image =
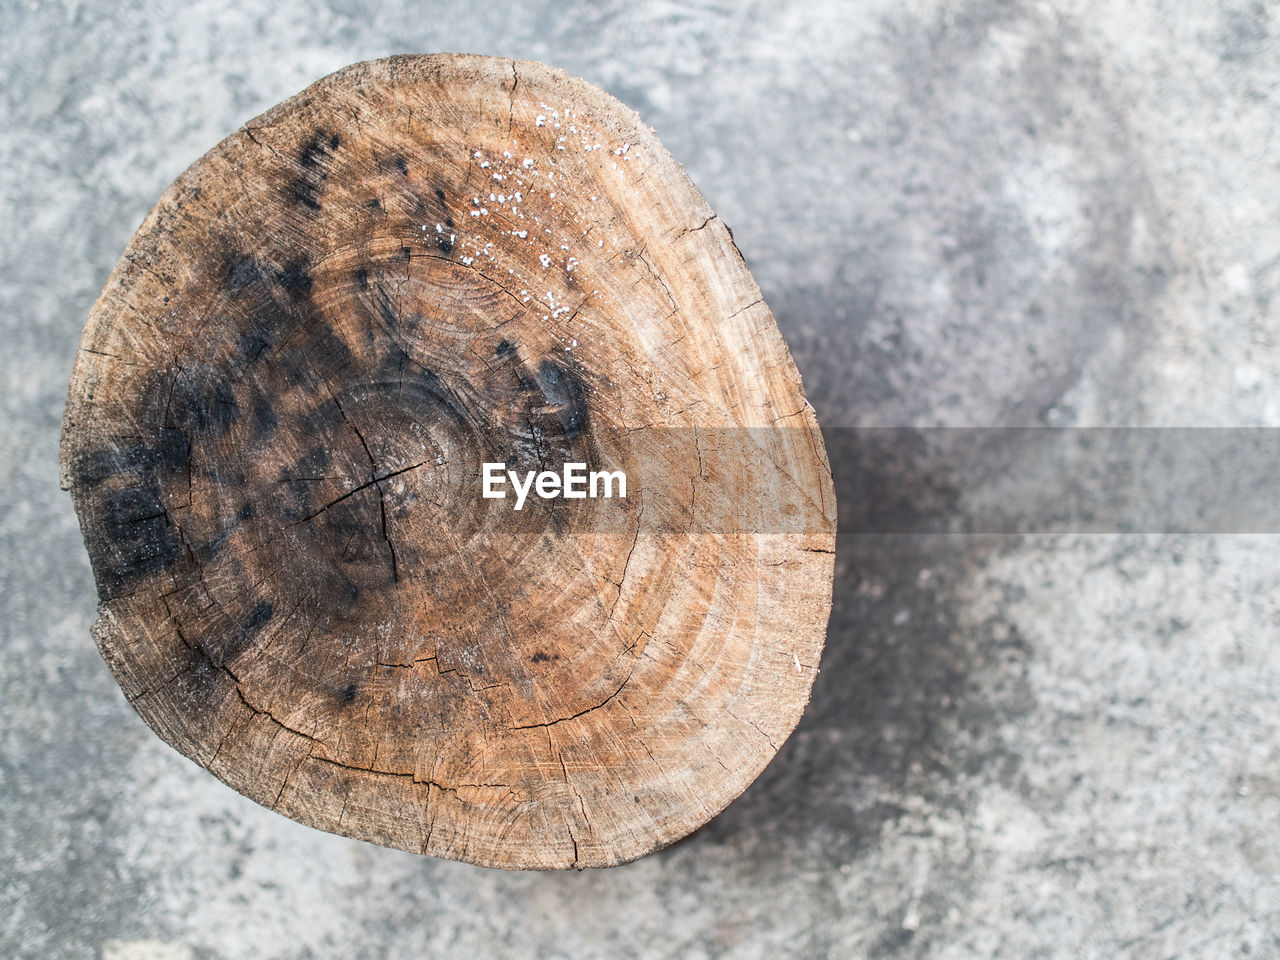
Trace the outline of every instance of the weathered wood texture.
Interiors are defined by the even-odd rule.
[[[101,599],[95,638],[129,701],[162,738],[249,798],[317,828],[401,848],[504,868],[616,865],[679,839],[719,812],[756,777],[798,721],[818,665],[829,611],[835,508],[826,456],[786,346],[726,228],[639,117],[594,87],[537,63],[464,56],[422,56],[362,63],[332,75],[238,130],[177,179],[140,227],[91,312],[71,382],[63,430],[62,477],[80,516]],[[698,530],[694,519],[732,483],[707,443],[626,500],[595,507],[613,519],[596,530],[560,522],[554,505],[519,513],[479,498],[479,461],[622,463],[635,437],[770,427],[786,420],[748,459],[788,478],[818,519],[800,529]]]

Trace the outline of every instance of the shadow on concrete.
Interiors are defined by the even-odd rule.
[[[988,679],[1006,668],[1009,646],[1021,643],[1016,634],[996,640],[986,628],[967,625],[957,593],[974,564],[1008,538],[995,536],[931,534],[841,534],[838,540],[833,605],[826,647],[810,704],[797,729],[759,779],[718,818],[677,846],[722,842],[744,850],[747,857],[770,857],[791,846],[810,847],[830,865],[846,862],[878,835],[884,822],[902,814],[901,798],[919,797],[936,809],[968,805],[965,784],[975,772],[1010,780],[1017,772],[1018,757],[975,746],[992,740],[981,733],[1031,707],[1017,677]],[[884,508],[911,513],[948,499],[947,483],[936,478],[924,450],[870,451],[846,445],[830,449],[842,518]]]

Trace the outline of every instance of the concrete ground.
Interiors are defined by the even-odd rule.
[[[1280,540],[1270,535],[842,536],[833,615],[824,665],[806,719],[759,781],[711,825],[675,847],[619,869],[579,874],[510,874],[399,853],[312,831],[254,805],[163,745],[129,709],[88,637],[96,598],[69,498],[57,489],[55,458],[63,395],[83,318],[127,239],[168,181],[236,126],[338,66],[399,51],[468,51],[542,59],[592,80],[641,112],[730,225],[789,341],[823,425],[1280,425],[1280,15],[1271,3],[771,0],[752,4],[547,0],[508,5],[354,2],[36,3],[0,2],[0,325],[0,538],[0,955],[19,958],[754,957],[1280,957]],[[930,495],[927,456],[867,464],[874,481],[910,499]]]

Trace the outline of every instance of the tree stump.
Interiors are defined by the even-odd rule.
[[[408,56],[355,65],[326,78],[232,134],[171,184],[131,241],[90,314],[70,384],[61,451],[62,485],[73,494],[100,595],[95,640],[132,706],[164,740],[252,800],[323,830],[417,852],[506,868],[602,867],[633,859],[684,836],[717,814],[755,778],[798,722],[818,666],[831,599],[835,511],[827,457],[788,350],[727,229],[638,116],[598,89],[538,63],[466,56]],[[525,507],[480,495],[483,463],[554,470],[571,461],[627,473],[626,498],[533,497]]]

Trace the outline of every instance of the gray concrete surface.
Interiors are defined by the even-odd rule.
[[[1273,536],[843,537],[829,643],[808,716],[763,777],[717,821],[676,847],[613,871],[544,875],[508,874],[402,854],[314,832],[249,803],[164,746],[128,708],[90,642],[94,587],[68,498],[56,488],[55,455],[63,393],[84,315],[129,236],[170,178],[242,122],[344,63],[404,51],[468,51],[544,59],[599,84],[641,111],[731,226],[790,343],[824,425],[1280,425],[1280,16],[1270,3],[784,0],[747,5],[608,2],[420,3],[18,3],[0,3],[0,325],[0,538],[0,955],[19,958],[554,957],[1181,957],[1280,957],[1280,542]],[[886,462],[876,480],[911,496],[928,489],[928,461]]]

